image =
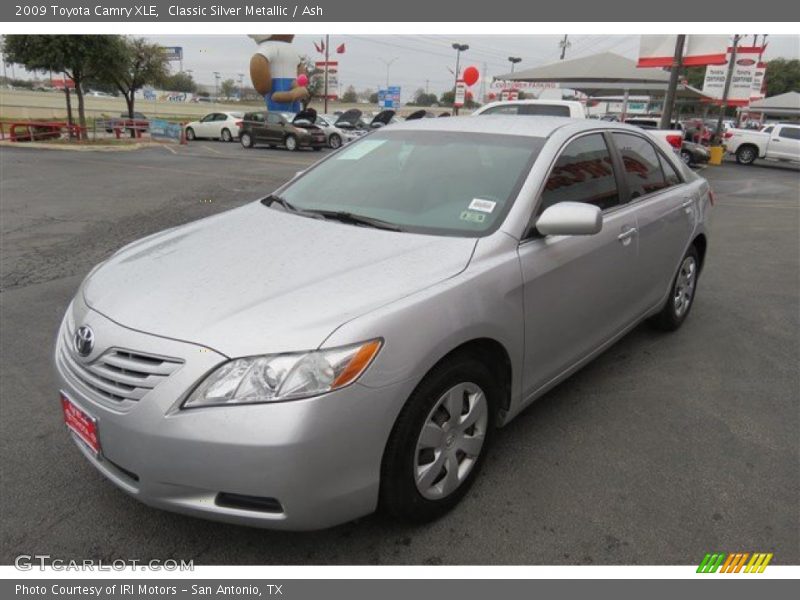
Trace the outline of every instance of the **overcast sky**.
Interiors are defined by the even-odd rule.
[[[387,36],[337,35],[330,37],[332,49],[344,42],[347,51],[341,55],[333,54],[339,61],[339,74],[341,90],[352,84],[359,90],[386,85],[387,61],[393,61],[389,69],[390,84],[402,86],[404,100],[409,99],[416,89],[428,87],[430,91],[438,94],[454,85],[451,71],[455,66],[455,51],[450,47],[453,42],[469,44],[470,49],[462,55],[462,67],[475,64],[483,74],[484,64],[490,82],[492,77],[509,71],[508,56],[523,58],[517,69],[542,65],[559,60],[561,35],[456,36],[408,35]],[[223,78],[237,79],[241,72],[247,85],[249,59],[257,45],[246,36],[203,36],[176,35],[147,37],[165,46],[182,46],[184,50],[183,69],[192,69],[194,78],[200,83],[214,85],[213,71],[219,71]],[[570,46],[567,50],[567,58],[576,58],[604,51],[611,51],[635,59],[639,48],[639,36],[593,35],[569,36]],[[768,37],[767,59],[778,57],[800,58],[800,36],[775,36]],[[294,43],[300,53],[316,58],[322,58],[313,47],[323,36],[296,36]],[[752,34],[743,43],[752,44]]]

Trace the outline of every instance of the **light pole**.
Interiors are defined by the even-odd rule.
[[[564,60],[566,51],[572,44],[568,41],[568,34],[565,34],[563,39],[559,43],[560,48],[561,46],[561,51],[560,60]]]
[[[522,58],[518,57],[514,57],[510,56],[509,58],[508,56],[508,60],[511,64],[511,72],[513,75],[515,64],[516,64],[521,62]]]
[[[213,74],[215,78],[215,94],[214,103],[217,104],[218,102],[219,92],[218,87],[219,89],[219,82],[221,74],[220,73],[215,71]]]
[[[460,71],[460,54],[465,51],[469,49],[469,45],[465,44],[453,43],[452,47],[456,52],[455,78],[454,89],[454,114],[458,115],[458,107],[455,106],[455,94],[458,86],[458,82]]]
[[[239,87],[239,101],[242,101],[243,97],[243,82],[244,74],[242,73],[238,73]]]
[[[379,57],[378,59],[385,64],[386,68],[386,87],[388,90],[390,78],[389,79],[390,66],[400,57],[395,57],[389,60],[388,61],[384,59]]]

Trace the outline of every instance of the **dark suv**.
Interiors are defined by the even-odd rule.
[[[307,109],[295,114],[264,111],[245,113],[238,137],[244,148],[252,148],[258,143],[267,144],[271,147],[283,146],[289,150],[293,151],[299,148],[309,147],[315,150],[320,150],[327,145],[325,134],[320,128],[312,124],[316,119],[316,112],[312,109]]]

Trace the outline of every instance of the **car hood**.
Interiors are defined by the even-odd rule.
[[[347,321],[451,277],[466,269],[475,246],[475,239],[393,232],[303,217],[254,203],[247,206],[147,237],[120,250],[88,277],[81,288],[87,305],[123,326],[165,337],[196,343],[230,356],[239,356],[305,350],[318,347],[333,330]]]

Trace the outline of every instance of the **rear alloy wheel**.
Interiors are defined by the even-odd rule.
[[[337,134],[332,134],[329,138],[328,143],[331,149],[337,149],[342,146],[342,142],[341,137]]]
[[[736,158],[737,162],[741,164],[748,165],[753,163],[757,157],[756,151],[754,147],[749,145],[747,145],[739,148],[736,153]]]
[[[221,135],[222,141],[227,142],[231,142],[233,139],[231,132],[226,128],[222,130]]]
[[[661,312],[652,320],[656,326],[666,331],[674,331],[680,327],[688,315],[694,301],[699,273],[699,256],[693,244],[687,252],[682,260],[675,278],[667,301]]]
[[[386,447],[382,466],[380,499],[381,507],[393,516],[409,521],[426,521],[437,518],[455,506],[467,492],[478,473],[491,438],[494,424],[494,403],[501,391],[487,365],[471,355],[463,354],[452,357],[435,368],[425,377],[411,396],[398,417]]]
[[[242,133],[240,136],[240,141],[241,145],[245,148],[253,148],[253,141],[251,135],[248,133]]]
[[[287,150],[291,151],[295,151],[297,148],[297,142],[296,138],[292,135],[288,135],[290,136],[287,136],[284,143]]]
[[[187,128],[186,133],[186,137],[187,141],[193,141],[196,139],[194,130],[191,128]]]

